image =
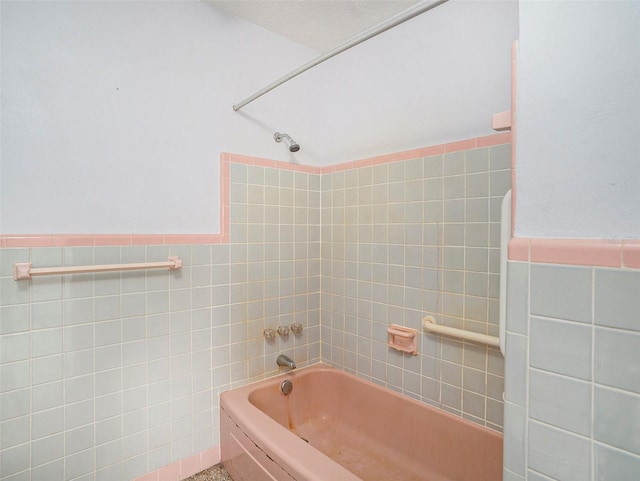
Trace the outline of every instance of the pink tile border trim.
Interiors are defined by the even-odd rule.
[[[508,245],[508,259],[516,261],[529,261],[530,239],[516,238],[512,238]]]
[[[321,168],[320,173],[325,174],[349,170],[357,168],[373,166],[381,164],[406,160],[422,157],[432,156],[461,151],[510,143],[511,141],[511,132],[505,132],[487,136],[437,145],[368,158],[343,163]]]
[[[410,159],[504,144],[511,142],[511,134],[507,132],[400,152],[324,167],[309,166],[231,153],[221,153],[220,164],[220,234],[112,234],[108,235],[94,234],[78,234],[0,235],[0,248],[58,247],[83,246],[166,245],[189,244],[217,244],[228,243],[230,238],[229,231],[230,202],[229,197],[230,163],[253,165],[314,174],[323,174],[349,170],[357,168]]]
[[[219,446],[217,446],[189,457],[173,463],[134,479],[133,481],[180,481],[195,474],[219,463],[221,459]]]
[[[128,245],[222,244],[230,241],[229,229],[230,205],[229,195],[231,163],[253,165],[307,173],[322,174],[344,171],[364,167],[405,160],[504,144],[512,142],[516,134],[515,109],[515,93],[512,91],[512,131],[476,138],[394,153],[320,168],[231,153],[222,153],[220,163],[220,234],[155,234],[71,235],[14,235],[0,236],[0,248],[25,247],[105,246]],[[640,268],[640,240],[560,239],[512,238],[509,244],[508,256],[510,260],[573,265]],[[513,82],[515,86],[517,50],[517,41],[513,47]],[[512,175],[515,175],[515,146],[512,155]],[[515,226],[515,209],[512,213],[512,226]],[[516,193],[513,185],[512,192]]]
[[[277,168],[283,170],[288,170],[316,174],[321,174],[322,167],[318,167],[298,164],[294,164],[287,162],[249,156],[236,154],[226,153],[221,153],[221,162],[230,162],[250,165],[254,165],[271,168]]]
[[[512,230],[511,235],[513,236],[516,226],[516,203],[517,187],[516,176],[517,124],[517,70],[519,46],[519,41],[515,40],[512,45],[511,54],[511,108],[510,112],[511,116],[510,123],[511,143],[512,147],[511,152],[511,175],[512,179],[511,186],[512,195],[511,228]]]
[[[541,263],[618,268],[640,268],[640,240],[629,239],[625,240],[615,239],[556,239],[534,238],[511,238],[508,249],[508,259],[514,261],[529,261],[533,263]]]
[[[497,131],[510,130],[511,126],[511,111],[506,111],[494,114],[492,118],[492,128]]]
[[[530,254],[531,262],[538,263],[546,263],[611,267],[622,267],[622,260],[621,241],[616,241],[608,242],[604,240],[590,239],[572,239],[568,240],[558,239],[531,239],[530,248]]]
[[[0,248],[33,247],[60,247],[83,246],[117,246],[140,245],[164,245],[187,244],[216,244],[224,242],[221,234],[163,234],[155,235],[151,234],[93,235],[44,234],[42,235],[8,235],[0,236]]]
[[[640,240],[626,240],[622,242],[623,262],[624,267],[633,268],[640,268]]]

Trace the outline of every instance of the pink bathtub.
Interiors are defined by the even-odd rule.
[[[502,479],[502,435],[323,364],[318,364],[223,393],[221,397],[221,455],[223,464],[235,481],[358,481],[498,481]],[[287,379],[292,381],[293,391],[286,397],[281,391],[281,383]]]

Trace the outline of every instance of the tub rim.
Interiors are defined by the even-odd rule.
[[[261,410],[249,401],[249,396],[253,390],[278,385],[285,379],[292,379],[295,383],[295,377],[315,371],[321,371],[344,372],[320,362],[315,364],[284,373],[265,379],[256,381],[240,387],[222,392],[220,396],[220,407],[257,447],[294,478],[312,481],[322,481],[328,479],[339,481],[363,481],[341,465],[304,441]],[[296,452],[296,456],[291,456],[292,452]]]
[[[256,446],[294,478],[312,481],[322,481],[328,479],[335,481],[363,481],[359,477],[320,451],[311,446],[249,401],[250,394],[257,388],[266,388],[279,385],[284,379],[290,379],[295,382],[295,377],[316,371],[334,372],[345,376],[353,381],[368,384],[371,388],[381,391],[388,395],[432,411],[454,422],[468,425],[473,428],[485,431],[487,435],[503,438],[500,433],[431,405],[412,398],[338,368],[320,362],[248,384],[220,393],[220,407],[245,434],[252,433],[249,437]],[[298,456],[290,456],[294,449]]]

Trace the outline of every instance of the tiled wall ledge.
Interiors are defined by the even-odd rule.
[[[153,471],[135,479],[132,481],[180,481],[208,468],[220,462],[220,454],[219,447],[214,447],[200,453],[168,465],[158,470]]]
[[[228,153],[221,153],[220,170],[220,234],[68,234],[0,235],[0,248],[41,247],[98,246],[154,245],[219,244],[229,242],[229,163],[239,163],[308,173],[323,174],[400,161],[419,157],[435,155],[511,143],[511,134],[506,132],[488,136],[475,138],[400,152],[324,167],[317,167]]]
[[[532,238],[512,238],[509,243],[508,254],[509,260],[539,263],[624,268],[640,268],[640,239],[554,239]]]

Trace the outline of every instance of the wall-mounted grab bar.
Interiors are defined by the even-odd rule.
[[[170,256],[166,262],[154,262],[142,263],[120,264],[79,266],[44,268],[32,268],[31,263],[18,263],[14,264],[14,280],[30,279],[35,276],[40,276],[62,274],[74,274],[81,273],[102,272],[121,271],[162,268],[174,269],[178,269],[182,268],[182,258]]]
[[[489,346],[499,347],[499,338],[497,337],[481,334],[470,331],[438,325],[433,317],[427,316],[423,318],[422,323],[423,329],[429,332],[457,338],[477,343],[491,345]]]

